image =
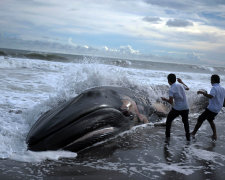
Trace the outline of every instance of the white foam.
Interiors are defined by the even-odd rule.
[[[219,162],[219,160],[225,161],[225,156],[216,152],[209,151],[202,149],[196,148],[193,146],[191,146],[190,149],[190,154],[196,158],[197,159],[202,160],[209,161],[215,164],[217,164],[221,166],[224,166],[224,164]]]
[[[195,171],[203,169],[202,168],[202,166],[191,166],[185,165],[182,163],[170,163],[172,164],[164,163],[151,163],[143,161],[142,161],[135,163],[114,162],[109,162],[102,160],[97,161],[99,162],[91,162],[82,164],[82,165],[98,169],[108,170],[112,171],[112,170],[121,172],[122,173],[131,175],[138,174],[143,175],[141,176],[150,177],[147,175],[153,172],[158,172],[163,175],[168,171],[171,171],[179,173],[185,175],[190,175],[194,173]]]
[[[58,160],[62,158],[74,158],[78,155],[77,154],[72,152],[66,151],[46,151],[40,152],[26,151],[22,154],[12,153],[10,157],[10,159],[17,160],[15,161],[28,162],[40,162],[46,160]]]

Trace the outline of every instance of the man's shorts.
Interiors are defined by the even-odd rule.
[[[201,121],[203,121],[207,119],[208,121],[212,121],[216,118],[214,117],[219,113],[215,113],[206,108],[204,112],[200,115],[198,119]]]

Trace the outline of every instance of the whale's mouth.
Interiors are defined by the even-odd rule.
[[[103,127],[105,128],[98,129],[94,131],[90,132],[79,138],[67,146],[70,146],[74,143],[78,143],[85,140],[89,138],[98,135],[96,136],[100,135],[101,136],[105,136],[105,135],[113,133],[115,131],[115,127]]]
[[[57,127],[57,129],[49,134],[41,138],[35,137],[36,136],[31,136],[28,141],[28,149],[35,151],[52,150],[56,150],[61,148],[63,149],[77,152],[79,149],[83,149],[85,146],[89,146],[100,140],[104,139],[127,127],[124,123],[126,123],[126,117],[118,110],[114,108],[102,105],[97,107],[90,109],[84,113],[79,115],[79,118],[75,118],[72,122],[66,125],[61,127]]]
[[[99,129],[97,129],[93,131],[86,134],[72,142],[63,148],[63,149],[73,151],[80,151],[76,148],[78,147],[83,150],[87,147],[89,148],[92,145],[102,140],[104,140],[119,132],[120,130],[118,128],[114,127],[110,127],[106,126]]]

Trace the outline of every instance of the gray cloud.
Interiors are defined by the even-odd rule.
[[[182,27],[193,26],[193,23],[186,20],[178,19],[171,19],[173,20],[168,20],[166,24],[167,26],[172,27]]]
[[[223,0],[199,0],[199,2],[205,4],[206,5],[210,5],[211,7],[211,5],[215,6],[220,5],[225,5],[225,1]]]
[[[158,23],[162,20],[158,17],[151,17],[147,16],[143,18],[144,21],[152,23]]]
[[[225,1],[223,0],[181,0],[183,1],[177,0],[144,0],[144,2],[145,2],[152,5],[156,5],[161,7],[165,7],[173,9],[181,10],[185,10],[190,9],[192,10],[203,6],[208,7],[208,8],[213,6],[214,7],[222,5],[225,5]]]
[[[162,10],[165,14],[164,15],[165,16],[172,18],[183,19],[186,17],[193,20],[194,21],[198,21],[208,25],[211,25],[224,28],[225,16],[224,6],[225,4],[225,0],[172,0],[142,0],[148,5],[150,5],[149,9],[150,8],[158,9]],[[155,14],[155,16],[158,16],[163,17],[163,12],[160,14]]]
[[[166,7],[174,9],[185,9],[189,8],[190,5],[187,2],[178,0],[171,0],[173,1],[169,0],[144,0],[146,3],[159,6],[162,7]]]

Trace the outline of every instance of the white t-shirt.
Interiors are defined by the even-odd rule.
[[[173,107],[175,110],[187,110],[189,109],[186,96],[184,87],[183,86],[183,85],[175,83],[173,83],[170,88],[169,91],[169,96],[174,98],[174,102]]]
[[[224,101],[225,95],[225,90],[224,88],[219,85],[221,84],[216,83],[211,86],[213,86],[210,92],[210,96],[211,95],[214,97],[210,99],[209,100],[209,104],[207,108],[211,111],[217,113],[222,109]]]

